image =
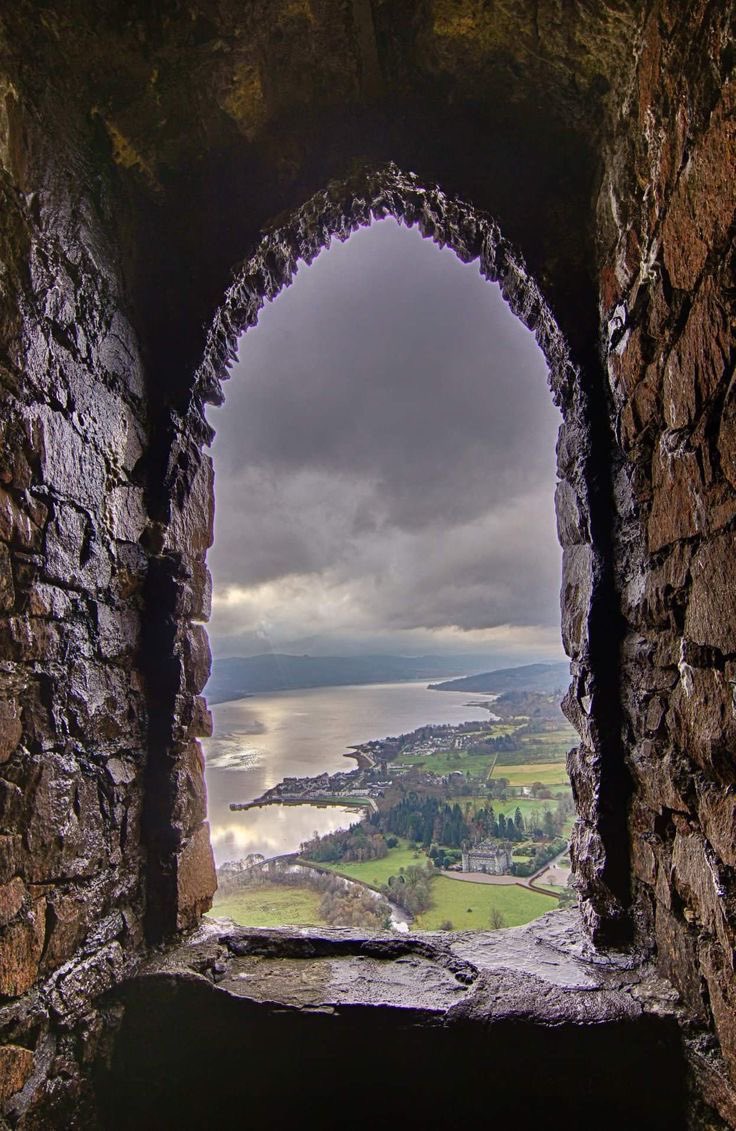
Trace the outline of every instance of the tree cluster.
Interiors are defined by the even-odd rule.
[[[341,830],[320,836],[316,832],[313,838],[300,846],[300,855],[317,863],[352,862],[363,862],[383,858],[388,854],[388,846],[383,835],[370,824],[363,821],[346,830]]]
[[[400,869],[398,875],[389,877],[387,884],[382,887],[381,891],[385,897],[405,910],[412,915],[417,915],[431,906],[431,880],[435,870],[433,865],[428,862],[423,866],[413,865]]]
[[[338,927],[349,926],[373,929],[388,929],[390,925],[390,909],[384,901],[373,896],[355,885],[346,888],[334,887],[324,893],[319,908],[320,914],[328,925]]]
[[[412,791],[387,812],[376,814],[371,820],[377,819],[383,831],[408,839],[428,849],[432,843],[458,848],[471,837],[471,832],[458,803],[451,805],[434,797],[420,796]]]

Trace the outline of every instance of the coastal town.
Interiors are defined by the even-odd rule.
[[[495,915],[495,926],[514,923],[520,898],[541,900],[537,913],[575,898],[569,887],[570,862],[567,848],[573,808],[564,761],[572,734],[553,695],[508,693],[485,702],[489,720],[424,726],[408,733],[356,745],[345,753],[358,763],[352,770],[306,777],[286,777],[253,801],[230,803],[234,813],[271,805],[337,806],[361,810],[361,818],[349,828],[307,839],[297,854],[274,861],[260,859],[247,866],[227,866],[222,875],[229,893],[250,883],[309,886],[311,876],[330,874],[367,887],[372,894],[365,909],[370,918],[376,911],[375,895],[385,899],[388,914],[397,908],[417,926],[456,926],[456,919],[470,920],[474,898],[490,884],[504,897],[510,910]],[[453,907],[459,898],[464,907],[438,918],[439,910]],[[341,902],[345,891],[334,889],[330,905]]]

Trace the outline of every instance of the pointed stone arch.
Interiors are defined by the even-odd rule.
[[[212,466],[200,449],[211,434],[203,414],[206,402],[220,403],[240,335],[257,322],[260,308],[291,283],[299,259],[309,263],[335,238],[345,240],[360,227],[387,216],[419,229],[422,235],[452,249],[463,262],[478,261],[482,276],[498,284],[513,313],[534,333],[548,364],[550,389],[564,419],[558,446],[559,482],[556,495],[559,536],[563,546],[562,627],[564,644],[572,662],[572,683],[565,701],[566,713],[581,734],[581,744],[570,756],[570,772],[578,811],[573,856],[589,929],[599,942],[628,939],[629,874],[626,811],[627,782],[618,735],[615,656],[609,649],[618,629],[607,540],[610,533],[610,439],[602,411],[602,371],[587,372],[577,363],[537,282],[491,216],[392,165],[361,170],[342,181],[335,181],[268,227],[254,250],[237,266],[209,329],[204,356],[194,377],[188,408],[172,428],[165,497],[173,502],[171,531],[187,532],[189,545],[200,546],[187,563],[180,557],[177,568],[187,577],[206,576],[204,536],[191,538],[193,527],[212,529]],[[182,657],[184,684],[198,694],[204,685],[206,644],[202,624],[207,612],[199,607],[172,626],[166,645]],[[197,863],[186,871],[191,878],[174,900],[179,925],[197,916],[207,894],[198,890],[197,875],[211,876],[200,832]],[[164,800],[150,827],[161,830],[173,822],[167,806],[182,807],[167,773],[150,795]],[[179,706],[171,702],[172,716],[188,721],[203,713],[185,694]],[[162,858],[162,876],[180,874]],[[168,584],[182,585],[172,565]],[[155,590],[154,605],[168,607]]]

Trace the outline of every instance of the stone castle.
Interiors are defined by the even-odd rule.
[[[510,849],[507,845],[497,841],[485,840],[462,852],[462,871],[467,872],[480,872],[492,875],[502,875],[511,873],[512,858]]]

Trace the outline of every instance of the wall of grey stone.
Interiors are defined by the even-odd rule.
[[[95,998],[131,971],[149,936],[163,933],[146,906],[146,888],[153,866],[146,825],[157,817],[146,811],[153,793],[145,787],[160,749],[151,751],[150,714],[154,689],[141,653],[149,619],[143,615],[155,566],[166,561],[170,543],[185,544],[198,579],[189,614],[202,617],[208,525],[195,537],[183,498],[175,500],[168,528],[151,521],[146,499],[149,428],[147,393],[138,342],[128,319],[110,198],[103,184],[94,200],[83,177],[73,132],[59,128],[50,152],[36,117],[8,81],[1,104],[0,236],[2,272],[0,383],[0,1025],[0,1102],[15,1096],[8,1111],[21,1120],[43,1094],[46,1112],[79,1106],[80,1075],[68,1069],[101,1021],[93,1011]],[[207,906],[215,883],[206,827],[201,753],[190,735],[206,729],[206,717],[189,711],[186,740],[165,756],[178,806],[166,842],[169,887],[175,889],[167,931],[192,924]],[[189,643],[189,671],[202,689],[208,662],[202,629],[192,631],[204,657],[197,662]],[[210,480],[205,461],[199,482],[209,507]],[[177,576],[177,593],[189,589]]]
[[[608,146],[599,203],[601,321],[620,457],[616,478],[616,569],[626,627],[621,651],[622,733],[633,790],[628,817],[640,934],[655,943],[661,969],[677,985],[695,1019],[714,1024],[722,1050],[736,1075],[736,984],[733,967],[736,845],[736,712],[733,681],[736,677],[736,573],[734,442],[734,206],[736,202],[732,10],[729,5],[660,3],[652,6],[637,46],[638,66]],[[721,1087],[704,1054],[698,1065],[715,1095]]]

